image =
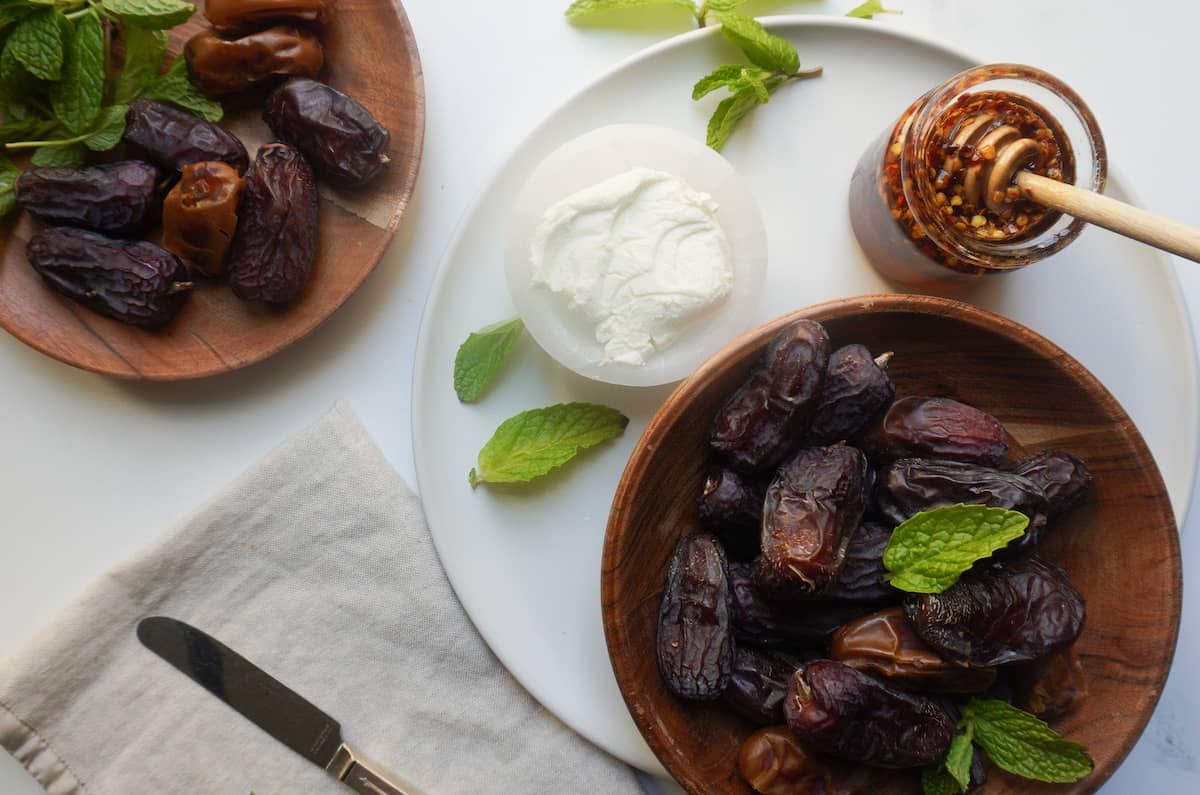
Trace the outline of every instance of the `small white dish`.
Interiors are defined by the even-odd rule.
[[[680,381],[717,350],[754,324],[765,276],[767,258],[766,235],[759,207],[748,185],[727,160],[697,139],[667,127],[642,124],[618,124],[601,127],[574,139],[554,150],[533,170],[518,195],[509,222],[505,253],[505,272],[510,295],[529,333],[550,356],[567,368],[589,379],[627,386],[652,386]],[[731,292],[708,310],[693,317],[674,342],[655,351],[640,365],[609,361],[604,363],[604,347],[595,337],[594,323],[581,312],[569,308],[565,298],[531,282],[531,240],[545,210],[563,198],[638,166],[671,173],[693,188],[711,196],[720,205],[715,215],[730,245],[734,274]]]

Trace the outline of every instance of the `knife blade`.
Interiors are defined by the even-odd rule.
[[[280,742],[309,761],[323,768],[358,792],[374,795],[422,795],[413,786],[383,771],[343,743],[338,721],[225,645],[202,631],[181,621],[167,617],[156,616],[143,619],[137,625],[137,637],[144,646]]]

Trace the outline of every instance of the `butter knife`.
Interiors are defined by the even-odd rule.
[[[420,791],[357,754],[342,741],[340,725],[336,720],[229,648],[205,633],[183,622],[167,617],[150,617],[138,622],[137,635],[142,644],[277,740],[358,792],[373,795],[421,795]]]

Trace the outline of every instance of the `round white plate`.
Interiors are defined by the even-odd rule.
[[[620,122],[662,124],[704,138],[706,123],[719,95],[695,103],[688,98],[694,81],[718,64],[737,60],[738,53],[712,30],[699,30],[664,42],[626,61],[574,96],[533,131],[485,188],[450,245],[428,300],[415,364],[412,424],[419,485],[435,544],[459,599],[496,655],[535,697],[574,729],[624,760],[647,771],[662,772],[628,716],[611,671],[602,631],[599,592],[601,546],[611,497],[633,445],[670,387],[639,389],[590,382],[560,367],[526,337],[519,343],[497,382],[479,404],[461,405],[452,390],[453,354],[471,330],[516,314],[505,287],[503,254],[512,199],[537,163],[562,143],[593,128]],[[768,18],[769,28],[795,43],[806,66],[824,65],[824,77],[783,87],[736,132],[723,153],[749,182],[764,214],[770,260],[758,320],[826,299],[893,290],[867,265],[854,239],[845,208],[849,179],[862,150],[918,95],[976,61],[934,42],[853,20],[799,16]],[[954,295],[1010,317],[1047,336],[1080,360],[1110,389],[1134,419],[1159,464],[1178,517],[1188,504],[1197,449],[1197,387],[1188,316],[1169,262],[1156,251],[1092,228],[1064,252],[1029,269],[984,282]],[[571,400],[602,402],[623,410],[632,420],[622,439],[583,454],[566,468],[526,488],[469,489],[466,473],[500,421],[525,409]],[[1130,199],[1119,179],[1110,179],[1110,195]]]

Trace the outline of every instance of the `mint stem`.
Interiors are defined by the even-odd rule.
[[[695,14],[699,29],[706,27],[706,18],[708,10],[708,0],[703,0],[703,1],[696,11]]]
[[[6,149],[20,149],[44,147],[61,147],[83,142],[89,138],[93,133],[89,132],[67,139],[35,141],[24,141],[4,144]]]
[[[786,75],[787,79],[800,80],[809,79],[821,76],[823,72],[823,67],[818,66],[807,70],[802,70],[790,75]]]

